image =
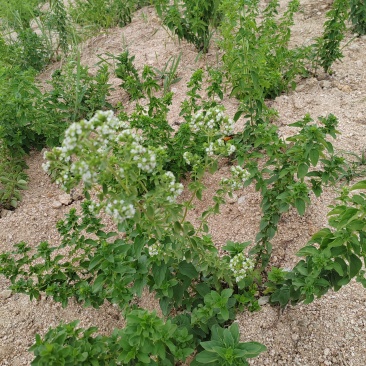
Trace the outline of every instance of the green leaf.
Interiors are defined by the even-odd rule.
[[[332,234],[331,230],[328,228],[323,228],[314,234],[311,238],[312,241],[316,241],[317,243],[317,240],[322,238],[325,237],[326,237],[330,234]]]
[[[164,297],[159,300],[160,307],[164,316],[166,316],[168,315],[170,310],[172,306],[168,297]]]
[[[174,231],[178,234],[180,234],[183,230],[183,228],[179,221],[175,221],[174,224]]]
[[[203,364],[207,364],[219,361],[218,356],[218,355],[212,352],[210,352],[206,350],[204,350],[197,355],[195,359],[196,361]]]
[[[295,206],[300,216],[304,215],[306,206],[304,200],[300,198],[296,198],[295,202]]]
[[[225,346],[228,347],[228,346],[233,347],[235,346],[235,343],[234,338],[229,329],[225,329],[224,331],[224,335],[223,339],[225,343]]]
[[[350,277],[352,278],[357,275],[362,267],[362,262],[355,254],[351,254],[349,257],[350,273]]]
[[[101,261],[102,260],[102,256],[98,255],[94,257],[90,263],[88,269],[89,271],[96,267]]]
[[[240,110],[236,112],[233,119],[235,122],[240,118],[243,113],[244,112]]]
[[[263,344],[256,342],[245,342],[247,343],[242,343],[240,344],[240,348],[246,352],[245,357],[248,358],[252,358],[256,357],[261,353],[266,351],[268,349]]]
[[[184,275],[190,278],[191,279],[197,278],[198,274],[198,272],[192,263],[187,263],[186,261],[182,261],[179,265],[179,271]]]
[[[364,181],[361,181],[353,185],[350,189],[351,192],[353,190],[366,189],[366,180],[362,180]]]
[[[102,288],[105,282],[105,276],[106,275],[102,274],[98,276],[93,284],[92,289],[93,293],[95,293],[99,292]]]
[[[311,149],[309,156],[311,162],[313,166],[316,166],[318,162],[319,158],[319,152],[316,148],[312,148],[314,149]]]
[[[220,315],[221,315],[223,320],[226,321],[229,319],[229,310],[225,307],[226,308],[222,307],[220,309]]]
[[[309,168],[307,164],[303,163],[301,163],[298,167],[297,175],[299,179],[301,179],[305,177],[308,171],[308,167]]]
[[[286,286],[283,286],[274,292],[271,296],[271,301],[274,302],[279,302],[282,307],[284,307],[288,302],[290,298],[290,288]]]
[[[225,289],[221,292],[221,297],[224,298],[228,299],[232,296],[233,292],[233,290],[229,288]]]
[[[202,297],[204,297],[208,294],[210,293],[210,286],[203,282],[200,283],[196,285],[196,290],[198,294]]]
[[[338,262],[333,262],[332,265],[333,269],[341,276],[345,275],[344,274],[342,267]]]
[[[315,256],[319,254],[318,249],[313,246],[306,246],[302,248],[295,254],[298,256],[306,257],[307,256]]]
[[[141,256],[143,247],[144,247],[146,243],[146,239],[141,235],[140,235],[136,237],[133,244],[134,252],[135,256],[138,258]]]
[[[154,212],[155,212],[153,207],[150,204],[148,207],[147,205],[146,214],[147,218],[152,221],[154,218]]]
[[[154,264],[152,267],[152,269],[153,279],[156,285],[156,286],[160,287],[162,284],[166,276],[167,269],[167,265],[164,263],[160,263],[158,264]]]
[[[359,214],[359,210],[355,208],[347,208],[345,212],[341,215],[339,224],[338,225],[339,228],[345,227],[351,221]]]

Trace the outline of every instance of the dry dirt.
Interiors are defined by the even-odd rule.
[[[245,312],[237,315],[243,341],[253,340],[264,343],[269,351],[251,361],[251,365],[298,365],[304,366],[327,365],[366,365],[366,291],[360,284],[353,282],[336,293],[331,292],[311,304],[288,308],[280,317],[276,308],[264,305],[260,312],[252,313]],[[283,136],[289,136],[294,130],[287,125],[310,113],[313,118],[331,113],[338,117],[340,135],[334,143],[336,151],[345,150],[359,154],[366,151],[366,36],[352,40],[343,50],[344,59],[334,64],[332,77],[321,75],[300,81],[296,91],[278,97],[271,105],[279,111],[280,118],[277,123]],[[66,310],[49,298],[31,302],[27,296],[11,293],[8,289],[9,281],[0,277],[0,366],[29,365],[33,356],[26,351],[33,342],[36,333],[44,334],[50,326],[55,326],[61,321],[68,322],[78,318],[82,327],[97,325],[102,333],[109,334],[114,327],[123,327],[123,321],[117,309],[107,303],[99,310],[81,307],[72,301]],[[81,62],[92,67],[99,61],[98,54],[109,52],[117,55],[127,46],[131,55],[136,55],[136,66],[147,64],[161,69],[169,58],[182,52],[182,58],[178,71],[181,81],[172,87],[176,97],[168,119],[174,127],[180,122],[179,105],[184,98],[187,82],[193,70],[217,63],[219,51],[213,46],[207,56],[198,56],[194,47],[183,42],[179,43],[164,30],[152,8],[144,8],[136,14],[131,24],[122,29],[112,29],[89,40],[83,45]],[[68,206],[61,205],[62,193],[41,170],[43,160],[41,152],[32,152],[28,159],[29,189],[24,192],[23,200],[15,212],[4,212],[0,220],[0,251],[10,251],[13,245],[23,240],[35,246],[44,239],[56,244],[60,241],[54,224],[72,207],[77,207],[81,201],[75,201]],[[278,266],[291,267],[297,262],[296,251],[303,246],[313,233],[326,224],[327,207],[333,202],[336,192],[333,188],[327,188],[322,196],[315,200],[302,218],[294,211],[284,215],[274,242],[273,263]],[[260,195],[251,187],[237,193],[238,199],[223,206],[221,214],[210,221],[212,234],[219,247],[229,240],[239,241],[254,240],[260,218]],[[292,41],[294,45],[308,43],[320,34],[325,14],[331,1],[320,1],[303,0],[300,13],[296,16]],[[210,198],[220,177],[228,172],[228,167],[223,163],[217,175],[207,177],[208,188],[201,202],[197,202],[197,211],[201,210],[210,203]],[[112,79],[115,89],[110,98],[111,102],[127,103],[127,97],[118,87],[118,80]],[[237,102],[226,97],[224,102],[228,115],[233,116],[237,107]],[[42,74],[42,80],[46,80],[58,65],[53,65]],[[150,308],[154,302],[152,297],[145,296],[142,305]],[[354,36],[349,32],[346,37],[345,44]]]

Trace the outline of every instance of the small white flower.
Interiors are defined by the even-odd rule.
[[[247,276],[247,274],[254,270],[254,261],[248,257],[247,258],[243,252],[242,252],[230,259],[229,265],[229,269],[233,272],[233,276],[235,277],[237,283],[243,279]]]

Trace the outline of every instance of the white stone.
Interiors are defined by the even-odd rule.
[[[238,196],[234,193],[232,193],[232,197],[229,196],[229,194],[226,194],[225,199],[226,202],[230,204],[233,204],[238,201]]]
[[[54,209],[58,209],[62,207],[62,203],[58,201],[54,201],[51,203],[51,207]]]
[[[12,291],[10,290],[3,290],[5,291],[1,291],[0,294],[0,299],[4,300],[10,297],[12,293]]]
[[[262,306],[268,303],[270,298],[270,296],[263,296],[258,299],[258,303],[261,307]]]
[[[58,198],[60,203],[64,205],[69,205],[72,201],[71,195],[66,193],[59,195]]]
[[[247,212],[246,201],[246,197],[244,196],[240,196],[242,197],[239,197],[237,201],[238,205],[238,210],[243,213]]]
[[[1,217],[4,218],[10,216],[13,212],[13,211],[5,209],[2,209],[0,213],[0,219]]]

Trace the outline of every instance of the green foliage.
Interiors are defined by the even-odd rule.
[[[23,159],[15,157],[10,157],[9,151],[8,153],[4,147],[0,149],[0,208],[11,209],[16,208],[18,203],[21,199],[21,195],[20,191],[27,188],[27,176],[23,171],[26,166]]]
[[[38,6],[46,1],[42,0],[25,0],[21,1],[15,0],[2,0],[0,3],[0,19],[5,20],[9,23],[9,26],[17,31],[21,29],[28,28],[30,27],[30,22],[35,16],[38,12]]]
[[[158,15],[162,18],[163,22],[172,32],[178,36],[179,40],[184,39],[195,46],[197,50],[207,54],[209,47],[212,34],[211,27],[216,27],[220,21],[221,15],[218,9],[221,0],[188,0],[184,1],[176,0],[171,4],[168,0],[160,0],[158,1],[154,1]]]
[[[198,354],[192,364],[193,365],[211,364],[223,366],[244,366],[249,365],[246,359],[256,357],[262,352],[266,351],[266,347],[259,343],[253,342],[241,343],[239,337],[239,328],[237,323],[233,323],[230,327],[225,329],[215,325],[212,329],[212,337],[210,341],[202,342],[200,345],[205,349]]]
[[[35,252],[25,243],[17,243],[15,252],[0,254],[0,273],[11,279],[13,291],[27,293],[32,298],[38,298],[43,293],[66,306],[71,296],[88,306],[98,307],[106,300],[119,306],[128,316],[134,297],[141,297],[145,288],[154,292],[165,317],[180,313],[173,323],[184,325],[182,336],[187,344],[175,352],[183,361],[201,341],[209,339],[213,325],[231,323],[235,318],[236,295],[241,295],[241,287],[229,289],[246,276],[246,272],[231,266],[235,258],[246,259],[238,248],[245,248],[238,243],[232,243],[227,248],[230,254],[221,259],[209,233],[207,221],[210,216],[217,213],[227,190],[223,188],[218,190],[212,207],[202,214],[200,227],[196,229],[185,218],[195,196],[200,197],[204,188],[202,181],[204,172],[210,169],[216,159],[213,154],[207,152],[202,158],[189,157],[191,165],[196,158],[195,179],[189,187],[191,195],[187,202],[176,204],[176,199],[182,191],[182,185],[176,182],[173,174],[164,168],[167,157],[163,147],[148,146],[149,140],[131,131],[128,116],[124,115],[125,121],[116,119],[111,112],[99,112],[91,120],[72,124],[66,132],[62,147],[53,149],[47,156],[49,160],[44,167],[67,190],[83,181],[87,198],[92,187],[97,188],[98,202],[84,201],[80,217],[73,208],[64,220],[57,225],[62,238],[60,246],[52,246],[46,242],[40,243]],[[220,108],[206,110],[206,116],[197,113],[188,125],[193,133],[212,131],[206,137],[220,136],[221,121],[227,121]],[[134,345],[135,336],[130,335],[128,344],[132,349],[118,357],[132,357],[127,362],[137,357],[148,361],[153,346],[142,347],[138,327],[142,326],[140,318],[133,333],[140,340]],[[125,232],[122,239],[117,232],[105,232],[100,218],[95,217],[102,209],[116,220],[119,232]],[[163,359],[162,349],[168,349],[173,354],[174,350],[165,337],[156,353]],[[214,153],[221,154],[230,149],[230,144],[209,149]],[[59,252],[66,245],[69,249],[65,255]],[[155,333],[151,337],[158,346]],[[144,338],[151,336],[144,331]],[[210,126],[211,119],[217,122]],[[166,335],[165,329],[161,334]]]
[[[42,70],[54,57],[58,52],[59,46],[66,53],[68,49],[68,45],[70,29],[67,19],[66,12],[60,0],[54,0],[51,7],[51,11],[45,12],[40,11],[37,1],[32,2],[28,1],[22,2],[8,2],[3,11],[5,16],[2,20],[2,35],[4,42],[0,48],[0,54],[5,62],[13,66],[17,65],[23,69],[28,69],[31,67],[38,71]],[[55,32],[59,35],[58,43],[54,45]],[[35,23],[38,29],[36,32],[33,28]]]
[[[278,269],[272,271],[268,284],[269,290],[273,292],[271,296],[271,301],[279,304],[283,307],[290,303],[295,304],[299,302],[310,303],[317,297],[324,295],[330,289],[337,291],[354,277],[366,288],[365,272],[363,268],[366,262],[366,223],[364,219],[366,212],[366,194],[361,192],[350,195],[353,190],[366,190],[366,181],[362,181],[349,188],[344,188],[342,194],[338,199],[340,203],[332,207],[328,215],[330,228],[324,228],[314,234],[309,242],[296,255],[303,257],[291,271],[281,273]]]
[[[134,365],[138,364],[174,366],[179,360],[183,360],[195,350],[191,346],[193,336],[187,333],[187,329],[176,325],[170,319],[165,322],[157,316],[155,312],[150,313],[141,309],[130,311],[126,318],[126,325],[124,329],[115,329],[111,336],[95,336],[96,327],[86,329],[76,328],[78,321],[60,325],[55,329],[49,330],[42,341],[40,336],[36,334],[36,342],[30,349],[36,356],[31,365],[36,366],[61,364],[74,365]]]
[[[175,84],[181,80],[181,78],[177,76],[177,70],[181,59],[182,53],[181,53],[176,57],[170,57],[162,69],[160,69],[154,68],[158,78],[162,81],[164,94],[165,93],[167,93],[170,89],[171,85]]]
[[[58,40],[59,44],[56,48],[56,53],[58,48],[62,48],[61,49],[66,56],[69,50],[70,27],[66,10],[64,4],[62,0],[51,0],[51,15],[49,21],[51,27],[49,28],[54,28],[58,34]]]
[[[121,86],[128,94],[132,100],[147,100],[147,107],[143,107],[138,101],[135,111],[131,116],[131,127],[138,128],[150,144],[163,146],[167,151],[167,155],[165,168],[172,171],[178,178],[191,169],[184,160],[183,154],[188,151],[200,158],[205,155],[205,150],[210,143],[223,137],[224,131],[218,133],[213,130],[214,134],[209,136],[205,130],[193,133],[189,126],[193,114],[203,109],[203,115],[208,110],[218,105],[214,100],[215,96],[223,99],[222,82],[222,74],[216,69],[208,69],[208,75],[201,69],[196,70],[187,84],[187,98],[182,102],[180,115],[187,122],[182,124],[173,136],[174,131],[167,121],[169,106],[172,102],[173,94],[165,92],[165,85],[162,98],[155,97],[155,91],[160,91],[161,87],[157,82],[160,76],[150,66],[145,66],[140,76],[133,62],[135,57],[129,56],[130,52],[126,51],[114,58],[117,60],[116,74],[122,81]],[[206,77],[208,85],[206,89],[208,100],[204,102],[199,92]],[[169,82],[173,73],[169,72]]]
[[[45,65],[47,65],[50,59],[50,55],[46,47],[42,38],[29,28],[18,31],[18,42],[14,45],[17,53],[18,52],[21,54],[20,59],[17,61],[22,68],[25,69],[31,67],[38,71],[42,70]]]
[[[138,71],[135,67],[133,62],[136,56],[129,57],[129,53],[127,49],[126,51],[114,58],[118,61],[117,63],[115,72],[117,77],[122,80],[121,86],[128,94],[131,100],[137,100],[145,97],[145,91],[151,98],[153,90],[154,91],[161,89],[156,80],[156,75],[153,70],[149,66],[145,66],[144,72],[140,78]],[[140,80],[142,76],[144,80]]]
[[[279,4],[278,0],[271,0],[263,11],[259,11],[258,0],[247,1],[243,0],[223,0],[220,8],[224,14],[220,29],[222,38],[219,42],[220,48],[224,51],[223,60],[226,78],[230,83],[232,87],[231,95],[241,100],[241,109],[235,118],[236,119],[244,112],[253,116],[255,112],[264,108],[264,98],[273,98],[290,89],[295,89],[295,76],[306,74],[305,63],[309,50],[303,47],[296,47],[290,50],[288,46],[291,34],[290,27],[293,23],[293,16],[299,8],[299,0],[294,0],[289,3],[287,11],[278,20],[277,11]],[[260,16],[264,19],[259,21]]]
[[[332,65],[335,61],[340,60],[343,56],[340,48],[340,44],[344,37],[346,29],[346,22],[348,18],[349,0],[335,0],[332,5],[332,9],[326,13],[327,20],[324,24],[324,31],[322,36],[317,39],[316,48],[318,61],[316,62],[323,68],[325,72],[329,72]]]
[[[282,214],[292,207],[296,208],[299,214],[303,215],[307,206],[310,202],[309,194],[312,190],[317,197],[322,193],[322,185],[335,184],[340,174],[344,172],[343,167],[343,158],[334,155],[332,144],[326,139],[328,135],[335,138],[337,133],[336,128],[338,121],[333,115],[319,118],[320,127],[313,123],[311,116],[307,115],[301,120],[290,125],[301,129],[299,133],[288,138],[285,142],[278,136],[276,127],[266,120],[260,120],[254,125],[247,123],[242,135],[237,136],[234,141],[237,147],[237,153],[238,163],[248,170],[250,176],[246,183],[255,182],[256,189],[261,191],[262,197],[261,205],[263,214],[260,224],[260,230],[256,237],[256,244],[251,250],[252,255],[256,253],[262,264],[263,268],[268,264],[272,247],[270,241],[276,233],[278,223]],[[320,161],[323,167],[317,166]]]
[[[350,0],[350,19],[354,27],[354,31],[361,35],[365,35],[366,33],[366,4],[364,0]]]
[[[2,63],[10,67],[16,66],[24,70],[31,68],[37,71],[41,71],[51,58],[52,53],[48,47],[43,36],[36,33],[30,28],[18,29],[16,41],[13,39],[11,35],[6,36],[0,35],[0,54]]]
[[[54,71],[52,75],[52,79],[48,82],[52,87],[51,91],[45,93],[44,97],[48,111],[60,124],[63,124],[65,130],[69,122],[79,121],[80,119],[89,117],[99,110],[111,108],[111,106],[106,99],[110,92],[109,73],[107,65],[100,66],[94,76],[89,73],[89,67],[81,65],[79,55],[73,59],[69,59],[62,68]]]
[[[0,113],[0,141],[4,148],[14,157],[20,157],[29,152],[32,147],[40,148],[44,146],[45,140],[49,137],[48,130],[51,126],[51,123],[47,124],[44,123],[47,117],[47,113],[42,106],[42,93],[37,87],[34,82],[35,73],[32,71],[23,71],[17,68],[6,68],[4,67],[0,69],[0,102],[2,106]]]
[[[69,9],[69,13],[74,22],[85,27],[92,27],[97,29],[104,28],[110,28],[118,25],[121,27],[131,22],[133,12],[141,7],[149,4],[149,0],[90,0],[86,1],[80,0],[75,0]]]

